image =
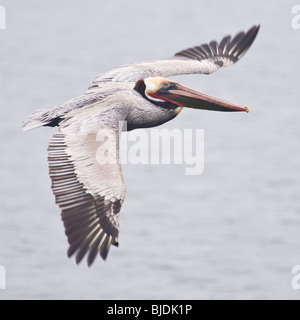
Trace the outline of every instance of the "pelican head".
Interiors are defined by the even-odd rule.
[[[250,112],[249,108],[237,105],[226,101],[197,91],[184,86],[178,83],[163,77],[151,77],[139,81],[143,81],[144,85],[144,94],[146,98],[155,104],[160,104],[164,102],[168,102],[174,105],[181,107],[187,107],[191,108],[219,111],[239,111]]]

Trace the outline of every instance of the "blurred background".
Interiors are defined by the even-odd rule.
[[[201,1],[197,0],[179,1],[105,1],[89,0],[78,2],[67,0],[24,1],[2,0],[0,4],[6,7],[7,30],[0,30],[0,246],[0,264],[6,268],[8,289],[0,291],[0,299],[299,299],[300,291],[292,288],[292,267],[300,263],[300,143],[299,109],[300,31],[292,27],[292,11],[295,1]],[[74,259],[68,259],[66,253],[68,246],[58,208],[51,190],[47,162],[47,145],[56,128],[43,128],[23,133],[20,124],[34,110],[52,107],[83,93],[93,77],[119,65],[152,59],[169,57],[180,50],[214,40],[219,41],[226,35],[249,29],[253,24],[262,24],[257,38],[243,59],[232,67],[223,69],[209,76],[199,75],[177,76],[172,79],[195,89],[251,108],[251,113],[222,113],[205,111],[185,110],[174,120],[164,125],[164,129],[205,129],[205,168],[200,176],[185,176],[185,165],[122,165],[127,192],[121,215],[120,248],[112,247],[106,263],[98,259],[90,269],[84,262],[76,266]]]

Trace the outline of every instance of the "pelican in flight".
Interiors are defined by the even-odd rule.
[[[76,254],[77,265],[87,254],[87,263],[89,267],[98,254],[105,260],[111,245],[118,246],[120,212],[125,196],[125,189],[119,157],[119,141],[122,128],[120,124],[126,121],[128,130],[158,126],[176,117],[185,107],[219,111],[239,111],[249,112],[248,108],[231,103],[194,90],[166,78],[170,76],[182,74],[209,74],[223,67],[234,64],[245,54],[253,42],[259,30],[259,24],[246,32],[239,32],[235,37],[227,36],[219,42],[213,41],[178,52],[170,58],[127,65],[115,68],[96,77],[86,93],[51,109],[33,113],[23,124],[23,131],[43,126],[58,127],[58,131],[51,138],[48,149],[49,172],[52,182],[52,189],[59,206],[69,244],[68,257]],[[98,152],[105,141],[108,146],[108,152]]]

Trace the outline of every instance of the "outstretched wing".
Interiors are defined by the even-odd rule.
[[[59,130],[51,139],[48,150],[49,171],[52,182],[52,188],[56,198],[56,202],[62,210],[61,215],[70,246],[68,252],[69,257],[76,253],[76,262],[79,263],[88,252],[87,262],[90,266],[98,253],[105,261],[111,244],[118,246],[119,222],[119,214],[125,195],[125,189],[119,157],[119,127],[129,111],[125,98],[122,106],[115,105],[114,98],[122,101],[122,91],[115,95],[109,101],[96,103],[82,108],[80,110],[76,109],[68,113],[68,118],[61,122]],[[120,99],[116,98],[119,94]]]
[[[208,74],[213,72],[224,66],[228,66],[238,61],[246,52],[254,41],[259,30],[259,26],[254,26],[247,32],[239,32],[232,40],[231,36],[227,36],[219,43],[215,41],[181,51],[175,54],[175,56],[169,59],[145,62],[136,64],[128,65],[113,69],[95,78],[93,82],[95,86],[101,86],[108,82],[121,82],[132,81],[134,82],[149,77],[161,76],[165,77],[182,74],[198,74],[196,73]]]

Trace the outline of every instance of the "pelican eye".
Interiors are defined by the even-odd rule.
[[[169,87],[170,87],[170,83],[166,81],[162,82],[161,86],[166,88]]]

